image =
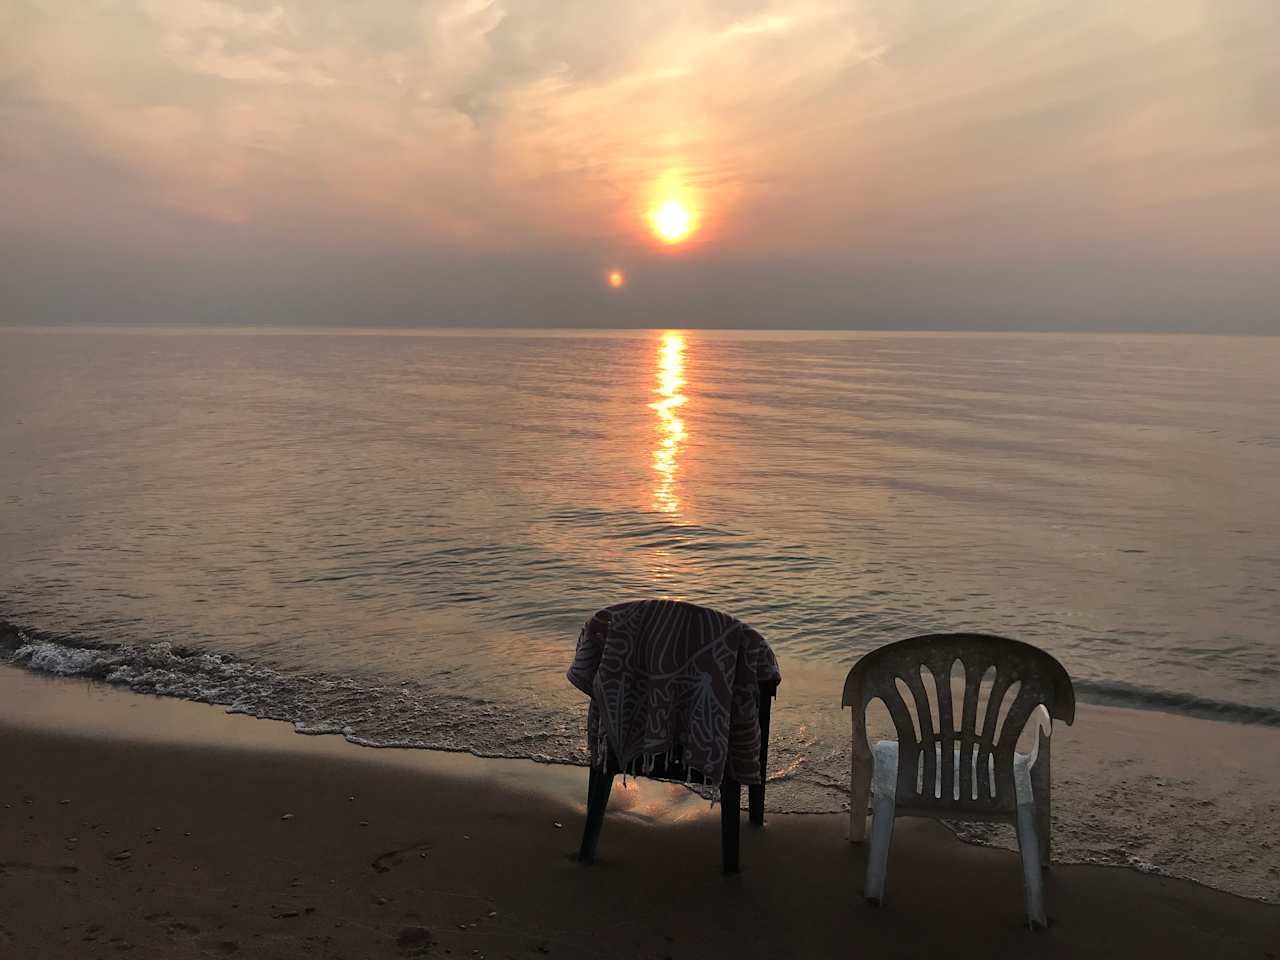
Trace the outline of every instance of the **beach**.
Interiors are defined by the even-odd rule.
[[[299,737],[290,725],[231,715],[208,705],[136,695],[77,680],[52,679],[0,668],[0,763],[7,772],[0,798],[0,956],[20,958],[145,957],[617,957],[1032,956],[1275,957],[1280,938],[1280,908],[1189,882],[1109,867],[1057,865],[1048,874],[1050,929],[1025,929],[1017,858],[1007,851],[964,844],[932,820],[903,820],[895,833],[887,903],[873,909],[860,897],[865,848],[845,840],[845,816],[772,814],[763,829],[743,828],[741,874],[720,874],[718,813],[680,787],[646,782],[615,788],[597,865],[576,863],[586,775],[582,768],[427,751],[359,748],[334,737]]]

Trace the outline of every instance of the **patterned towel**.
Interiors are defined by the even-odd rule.
[[[592,698],[587,723],[593,765],[602,766],[611,747],[623,770],[650,771],[658,758],[679,759],[686,768],[702,772],[706,784],[717,788],[726,776],[744,784],[760,783],[760,683],[781,681],[777,661],[764,637],[739,620],[717,611],[687,603],[663,600],[642,600],[607,607],[589,618],[579,635],[575,658],[567,674],[570,683]]]

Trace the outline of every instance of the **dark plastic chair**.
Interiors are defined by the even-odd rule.
[[[592,765],[589,774],[586,820],[578,858],[586,865],[595,861],[601,831],[614,777],[622,772],[614,752],[610,748],[604,769]],[[742,785],[726,777],[720,785],[722,856],[722,865],[725,873],[736,873],[739,869],[739,828]],[[750,823],[757,826],[763,825],[771,702],[776,696],[778,682],[760,684],[760,784],[747,784]],[[638,762],[626,773],[653,779],[685,783],[702,779],[700,771],[689,771],[676,759],[668,764],[658,760],[648,771],[640,771]]]

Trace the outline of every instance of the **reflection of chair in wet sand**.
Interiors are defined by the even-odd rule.
[[[1046,925],[1041,871],[1050,860],[1050,739],[1053,718],[1071,724],[1074,717],[1074,692],[1067,671],[1050,654],[1019,641],[983,634],[937,634],[913,638],[879,648],[860,659],[847,675],[842,704],[853,708],[850,841],[864,841],[869,797],[873,817],[864,893],[871,902],[883,903],[889,849],[895,816],[924,816],[958,820],[1011,822],[1016,830],[1023,868],[1026,914],[1030,924]],[[866,707],[879,698],[889,711],[898,739],[868,743]],[[1034,715],[1034,743],[1027,753],[1016,750],[1020,734]],[[957,663],[963,671],[962,703],[954,705],[950,679]]]
[[[619,604],[597,611],[582,628],[568,680],[592,699],[588,713],[588,742],[591,754],[587,814],[579,857],[586,863],[593,862],[614,777],[619,773],[704,785],[720,793],[723,867],[728,872],[737,871],[741,785],[748,785],[750,818],[754,824],[763,824],[770,707],[780,681],[776,658],[760,634],[737,619],[711,609],[677,601],[645,600]]]

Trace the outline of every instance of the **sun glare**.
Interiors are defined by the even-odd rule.
[[[677,200],[669,200],[650,215],[653,222],[653,229],[662,243],[679,243],[689,235],[694,227],[694,220],[686,206]]]
[[[672,167],[665,170],[644,190],[638,210],[643,220],[659,244],[675,251],[703,230],[707,196],[695,185],[691,172],[680,167]]]
[[[664,243],[673,244],[683,242],[692,232],[694,227],[692,215],[687,207],[677,200],[671,199],[664,202],[650,213],[650,219],[655,233]]]
[[[608,273],[608,283],[613,288],[620,288],[625,285],[626,279],[624,273],[619,270],[614,270]]]

